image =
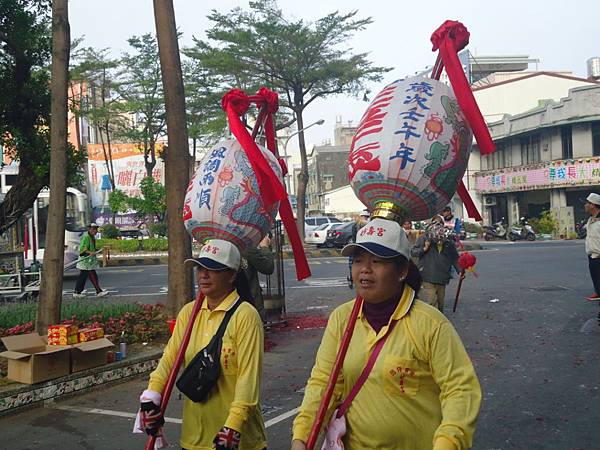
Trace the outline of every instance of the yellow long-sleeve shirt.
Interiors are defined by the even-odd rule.
[[[452,325],[438,310],[414,298],[414,291],[407,285],[397,308],[390,319],[399,321],[388,337],[369,376],[346,413],[348,430],[344,442],[347,450],[363,450],[367,449],[390,450],[461,450],[471,447],[481,400],[481,391],[475,371],[459,337]],[[329,319],[305,393],[304,399],[293,426],[293,438],[306,442],[335,360],[336,354],[349,318],[354,300],[335,308]],[[327,423],[334,409],[347,396],[359,377],[376,343],[388,331],[389,323],[376,334],[361,311],[359,315],[343,366],[326,419]]]
[[[191,450],[208,450],[213,448],[212,441],[223,425],[241,432],[240,450],[260,450],[266,447],[266,434],[259,403],[260,385],[264,344],[263,326],[257,311],[252,305],[244,302],[238,308],[230,320],[224,334],[221,355],[221,374],[215,390],[204,403],[196,403],[185,397],[180,443],[182,447]],[[235,290],[211,312],[205,299],[195,322],[184,360],[186,366],[202,348],[207,345],[216,332],[225,314],[239,296]],[[156,370],[151,373],[148,389],[162,393],[191,315],[193,302],[183,307],[178,316],[173,334],[166,346],[162,357]]]

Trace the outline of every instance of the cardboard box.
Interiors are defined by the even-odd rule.
[[[104,337],[104,332],[103,328],[99,327],[94,327],[96,328],[91,328],[79,329],[78,336],[78,341],[81,343],[98,339]]]
[[[107,354],[109,349],[114,346],[112,342],[105,338],[98,339],[69,346],[71,355],[71,372],[76,372],[103,365],[107,363]]]
[[[74,325],[52,325],[48,327],[48,334],[47,341],[49,345],[67,345],[74,344],[78,343],[78,334],[79,328]]]
[[[0,353],[0,357],[4,357],[8,359],[8,378],[15,381],[27,384],[33,384],[67,375],[70,373],[70,353],[68,348],[57,346],[46,345],[41,336],[37,333],[27,334],[1,338],[3,343],[6,347],[7,351]]]

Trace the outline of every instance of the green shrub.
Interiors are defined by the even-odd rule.
[[[533,218],[529,220],[529,223],[537,233],[544,234],[553,234],[558,231],[559,224],[553,213],[550,211],[543,211],[539,218]]]
[[[167,223],[165,222],[159,222],[161,223],[156,223],[149,225],[148,230],[153,236],[159,236],[163,237],[167,236],[168,232]]]
[[[108,239],[98,239],[97,244],[98,248],[106,246],[109,246],[111,253],[130,253],[138,251],[140,245],[136,239],[130,240]]]
[[[119,228],[112,224],[106,224],[101,227],[101,233],[104,239],[115,239],[119,237],[120,237],[120,232]]]
[[[142,240],[142,249],[145,251],[168,251],[168,239],[161,237],[159,238],[151,238]]]

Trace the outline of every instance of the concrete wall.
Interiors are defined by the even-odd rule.
[[[504,114],[512,115],[522,113],[538,106],[540,100],[549,99],[557,101],[568,95],[569,89],[581,86],[590,86],[589,81],[564,78],[548,75],[538,75],[516,81],[475,90],[474,95],[485,120],[489,123],[501,120]]]
[[[324,208],[324,212],[328,214],[337,214],[341,216],[355,216],[366,208],[365,207],[356,196],[350,185],[341,188],[321,195],[321,202]]]

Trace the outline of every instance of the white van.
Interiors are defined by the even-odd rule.
[[[333,223],[341,223],[342,221],[334,217],[326,216],[306,216],[305,219],[305,236],[308,231],[311,231],[324,224]]]

